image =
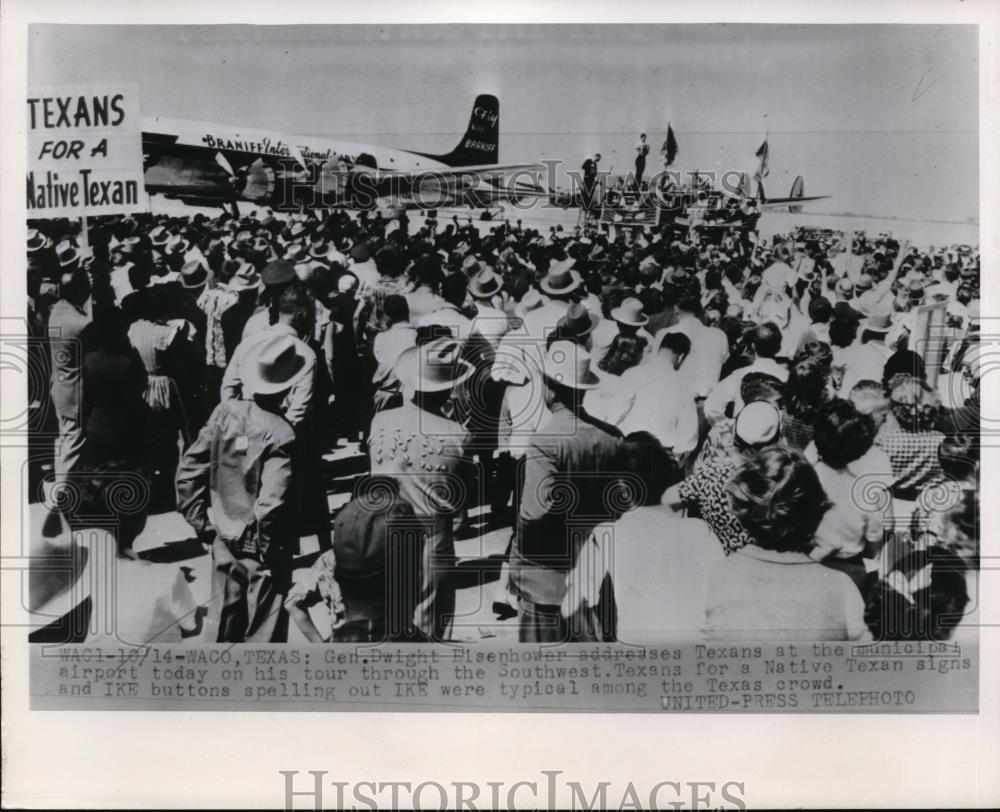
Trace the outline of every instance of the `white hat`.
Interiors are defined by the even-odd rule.
[[[755,401],[745,405],[737,415],[735,425],[736,436],[743,442],[752,447],[764,445],[776,439],[781,429],[781,413],[774,405],[766,401]]]

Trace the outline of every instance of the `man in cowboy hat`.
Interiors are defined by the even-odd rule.
[[[559,610],[566,591],[566,575],[573,567],[581,545],[594,525],[614,518],[608,494],[623,467],[624,444],[619,431],[592,419],[581,406],[585,393],[599,385],[599,380],[592,370],[590,353],[571,341],[555,341],[545,355],[543,372],[546,404],[552,416],[530,442],[525,458],[525,476],[510,564],[512,585],[519,599],[520,620],[519,635],[520,642],[567,642],[606,639],[601,623],[586,613],[564,618]]]
[[[283,642],[288,624],[282,609],[283,597],[291,586],[292,557],[296,545],[292,490],[295,435],[291,426],[279,414],[288,391],[308,372],[308,360],[302,352],[302,344],[291,336],[275,332],[242,359],[243,399],[222,401],[181,460],[176,481],[180,511],[213,554],[212,599],[206,623],[205,639],[209,642]]]
[[[369,446],[372,475],[389,475],[399,482],[400,496],[413,507],[422,536],[421,590],[413,612],[413,625],[426,638],[438,640],[450,638],[455,602],[455,587],[451,580],[455,555],[452,519],[465,507],[471,476],[471,463],[466,450],[467,434],[465,428],[450,418],[450,399],[453,389],[473,374],[473,367],[461,357],[461,342],[447,336],[404,351],[396,363],[403,381],[404,403],[401,407],[378,412],[371,423]]]
[[[297,352],[305,361],[306,370],[287,391],[280,414],[294,427],[298,427],[306,417],[313,399],[316,353],[305,342],[311,335],[313,327],[313,309],[311,300],[303,289],[296,287],[285,287],[276,304],[276,322],[257,331],[249,332],[236,349],[226,369],[221,386],[221,396],[223,400],[246,399],[246,382],[241,378],[248,358],[253,357],[261,345],[273,340],[275,335],[286,335],[294,340]]]
[[[263,269],[260,276],[263,287],[260,305],[246,323],[243,332],[244,339],[267,328],[272,321],[272,311],[282,292],[297,278],[294,269],[294,264],[286,259],[278,259],[267,264]]]
[[[194,258],[182,265],[181,272],[181,286],[188,294],[197,298],[205,289],[209,280],[209,275],[204,263],[201,259]]]
[[[469,283],[468,292],[472,298],[477,312],[472,324],[472,332],[479,334],[493,346],[497,345],[509,327],[507,314],[493,304],[500,293],[503,283],[501,277],[487,265],[475,275]]]
[[[533,337],[542,338],[555,327],[558,322],[564,315],[574,297],[578,295],[583,285],[583,279],[580,273],[573,268],[574,261],[558,253],[553,259],[546,274],[539,282],[538,286],[545,299],[543,306],[525,316],[524,321],[525,330]]]
[[[618,335],[637,336],[645,340],[644,357],[648,357],[652,353],[653,337],[645,328],[649,320],[641,301],[634,297],[627,297],[617,306],[610,310],[611,320],[606,319],[600,323],[594,333],[592,351],[595,357],[602,358]]]
[[[547,345],[557,340],[570,340],[591,351],[594,332],[597,327],[603,323],[600,316],[587,308],[581,303],[572,303],[564,315],[557,324],[555,329],[546,339]]]

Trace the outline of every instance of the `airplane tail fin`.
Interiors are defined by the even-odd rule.
[[[467,129],[457,146],[448,154],[427,156],[453,167],[486,165],[498,163],[499,147],[499,101],[496,96],[489,94],[480,94],[475,100]]]
[[[790,191],[789,198],[796,199],[804,197],[804,182],[803,177],[799,175],[794,180]],[[792,213],[800,213],[802,210],[802,205],[789,205],[789,211]]]

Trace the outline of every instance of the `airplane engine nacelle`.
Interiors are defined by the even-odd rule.
[[[272,200],[276,186],[276,176],[274,170],[259,160],[249,166],[237,182],[237,191],[243,198],[256,203],[266,203]]]

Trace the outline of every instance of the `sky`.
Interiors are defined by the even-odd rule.
[[[589,152],[601,151],[605,169],[630,169],[638,133],[645,130],[656,149],[670,121],[680,146],[676,170],[755,170],[754,152],[767,135],[772,169],[765,188],[772,197],[786,194],[796,174],[805,176],[806,192],[834,196],[813,206],[816,212],[850,212],[918,219],[970,220],[978,217],[978,135],[977,30],[971,26],[646,25],[230,26],[33,26],[29,34],[29,82],[39,84],[112,81],[138,82],[143,115],[191,119],[306,135],[325,135],[398,147],[446,152],[458,142],[478,92],[492,92],[500,96],[501,162],[559,159],[575,169]]]

